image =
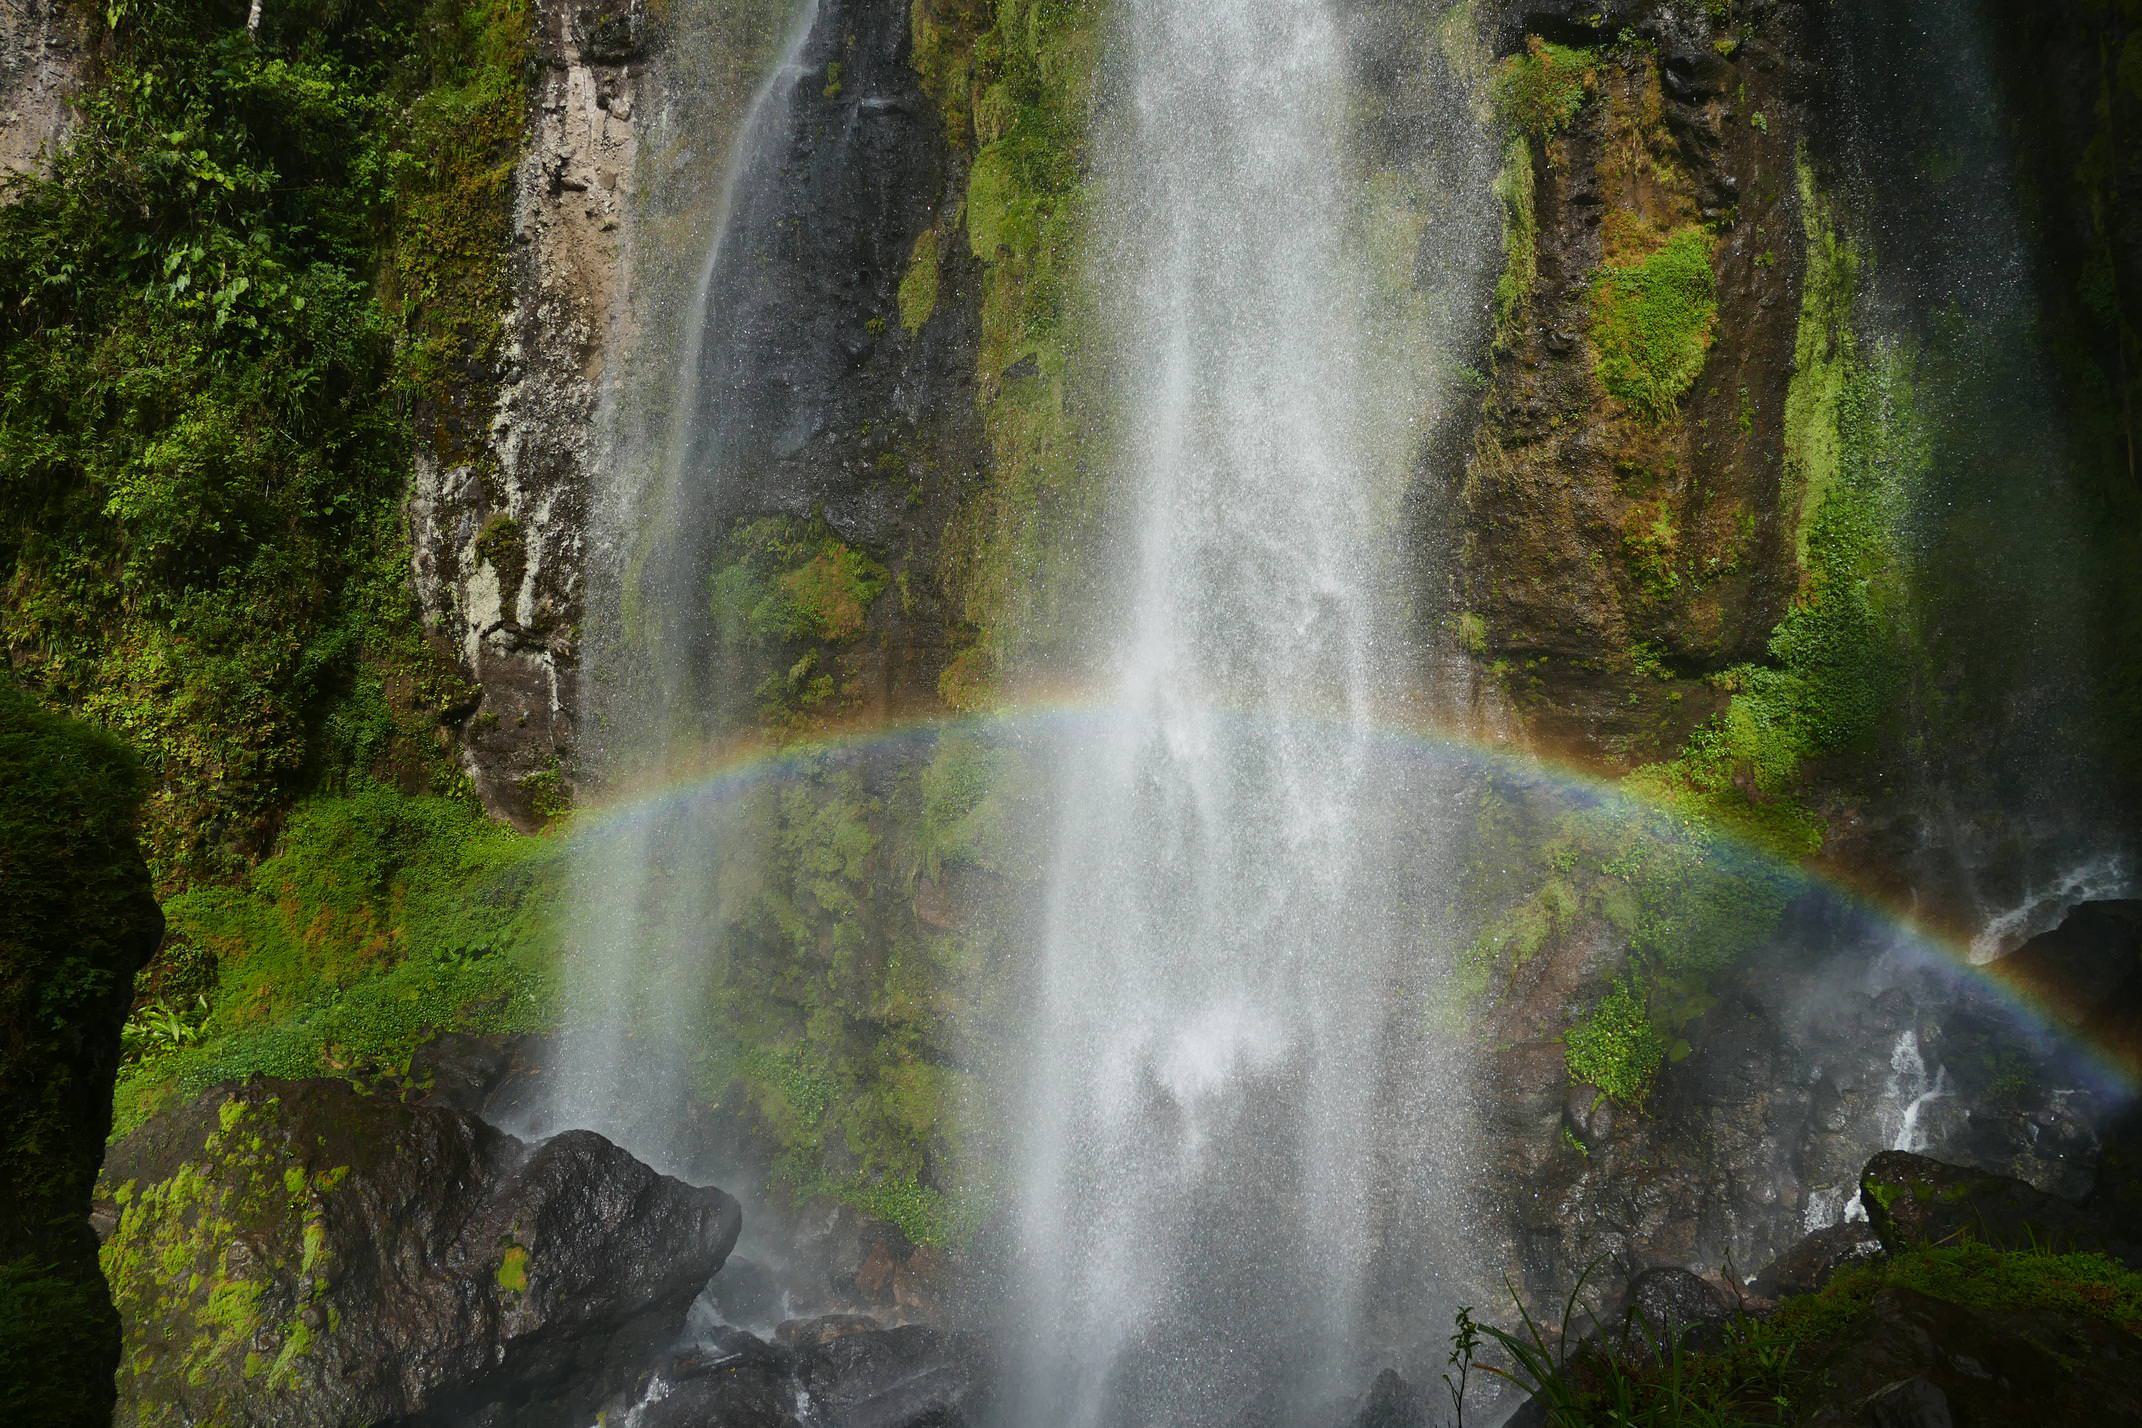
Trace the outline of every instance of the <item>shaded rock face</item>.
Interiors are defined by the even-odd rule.
[[[531,1148],[466,1115],[359,1092],[341,1081],[259,1082],[209,1093],[182,1111],[158,1118],[111,1149],[102,1183],[107,1234],[102,1257],[127,1334],[119,1381],[118,1423],[574,1425],[674,1340],[691,1301],[723,1263],[740,1230],[740,1212],[729,1196],[659,1176],[595,1134],[574,1131]]]
[[[1587,100],[1563,128],[1518,140],[1502,181],[1531,230],[1532,253],[1512,258],[1516,301],[1505,300],[1477,437],[1457,513],[1464,546],[1461,601],[1478,624],[1471,644],[1534,739],[1616,765],[1669,753],[1719,704],[1705,674],[1757,656],[1796,587],[1796,505],[1786,498],[1778,454],[1798,317],[1802,229],[1795,196],[1794,145],[1804,99],[1805,44],[1798,6],[1738,5],[1729,34],[1696,5],[1571,2],[1503,6],[1489,27],[1499,54],[1521,53],[1528,37],[1597,47],[1628,31],[1649,45],[1602,51]],[[1603,269],[1643,262],[1668,235],[1713,226],[1716,311],[1701,374],[1668,411],[1638,411],[1605,387],[1592,331],[1595,286]]]
[[[1836,958],[1798,962],[1762,949],[1719,988],[1719,1003],[1687,1032],[1691,1053],[1666,1067],[1643,1107],[1620,1106],[1569,1080],[1558,1031],[1580,1013],[1593,964],[1616,955],[1612,942],[1561,945],[1524,969],[1533,980],[1485,1015],[1482,1040],[1496,1048],[1487,1066],[1494,1091],[1483,1100],[1482,1132],[1495,1166],[1485,1177],[1495,1215],[1510,1235],[1501,1252],[1534,1303],[1558,1305],[1587,1267],[1630,1276],[1650,1267],[1697,1265],[1743,1277],[1846,1214],[1869,1156],[1905,1141],[2074,1199],[2090,1192],[2111,1104],[2028,1036],[1994,996],[1964,994],[1944,983],[1861,990],[1871,956],[1842,929],[1788,925],[1782,947],[1840,946]]]
[[[1898,1287],[1877,1293],[1853,1341],[1828,1361],[1830,1380],[1823,1400],[1802,1420],[1810,1425],[1872,1425],[1876,1428],[2000,1428],[2023,1423],[2124,1423],[2142,1421],[2142,1343],[2104,1321],[2050,1311],[1983,1311]]]
[[[120,1333],[87,1224],[91,1190],[110,1127],[113,1089],[134,975],[157,947],[164,925],[133,830],[139,786],[133,762],[115,741],[39,709],[23,691],[0,677],[0,1019],[0,1419],[64,1424],[108,1422]]]

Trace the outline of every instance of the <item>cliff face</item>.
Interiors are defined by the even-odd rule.
[[[1668,755],[1723,702],[1706,676],[1758,657],[1799,581],[1793,540],[1800,494],[1786,477],[1781,437],[1799,303],[1803,244],[1793,163],[1803,118],[1806,47],[1797,6],[1741,5],[1729,19],[1679,5],[1531,7],[1496,33],[1512,137],[1499,188],[1508,210],[1509,265],[1498,292],[1493,362],[1462,498],[1464,639],[1504,691],[1532,738],[1614,768]]]
[[[635,115],[645,83],[645,14],[639,7],[558,3],[538,7],[529,126],[512,181],[511,304],[495,366],[469,374],[480,396],[471,409],[442,411],[436,439],[420,444],[410,511],[413,580],[427,626],[440,635],[479,694],[472,708],[458,710],[460,755],[486,808],[522,827],[533,827],[565,807],[571,793],[565,766],[573,747],[588,508],[601,448],[603,388],[625,332],[625,258],[639,145]]]

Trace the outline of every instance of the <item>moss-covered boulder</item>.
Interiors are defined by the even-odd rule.
[[[532,1148],[463,1113],[360,1092],[342,1081],[261,1081],[215,1091],[147,1125],[112,1148],[101,1189],[106,1228],[103,1262],[126,1333],[116,1421],[121,1424],[344,1425],[388,1422],[541,1425],[586,1423],[599,1403],[671,1342],[691,1301],[725,1261],[741,1227],[734,1199],[660,1176],[596,1134],[573,1131]]]
[[[1912,1153],[1895,1151],[1879,1154],[1867,1164],[1861,1179],[1862,1202],[1885,1249],[1893,1255],[1931,1246],[1976,1242],[1999,1249],[2105,1253],[2133,1267],[2142,1267],[2142,1243],[2132,1225],[2118,1223],[2015,1179],[1955,1166]]]
[[[138,790],[134,764],[116,742],[45,712],[14,685],[0,681],[0,1187],[0,1421],[68,1424],[108,1422],[119,1334],[88,1226],[91,1190],[110,1124],[112,1090],[134,974],[156,947],[163,925],[133,832]]]

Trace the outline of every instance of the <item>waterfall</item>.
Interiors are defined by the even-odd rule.
[[[1015,1421],[1026,1425],[1259,1423],[1292,1420],[1358,1378],[1378,1270],[1403,1274],[1423,1321],[1435,1291],[1419,1254],[1399,1272],[1393,1237],[1462,1217],[1441,1174],[1462,1142],[1464,1084],[1421,1004],[1439,955],[1416,917],[1441,875],[1417,847],[1402,859],[1395,830],[1403,780],[1372,757],[1371,721],[1402,681],[1397,533],[1387,489],[1394,453],[1371,396],[1373,321],[1365,263],[1349,230],[1347,46],[1330,0],[1130,0],[1119,21],[1123,112],[1099,145],[1101,290],[1123,401],[1117,492],[1122,600],[1101,631],[1108,713],[1101,732],[1062,753],[1059,806],[1013,1171]],[[1433,807],[1413,806],[1411,824],[1433,826]]]
[[[818,0],[803,0],[793,14],[780,49],[742,114],[709,219],[705,251],[687,320],[676,325],[677,349],[665,392],[615,443],[613,489],[598,494],[595,568],[610,582],[592,595],[584,689],[599,730],[598,772],[614,785],[664,780],[722,734],[706,582],[725,521],[738,504],[738,483],[751,476],[753,293],[749,260],[779,221],[774,201],[795,136],[790,107],[807,76],[803,55],[818,18]],[[550,1102],[519,1130],[539,1135],[574,1126],[595,1128],[659,1169],[680,1173],[701,1150],[682,1133],[696,1057],[706,1054],[690,992],[703,975],[718,926],[714,867],[735,810],[714,797],[666,797],[575,838],[574,956],[568,968],[568,1003],[576,1009],[558,1052]]]

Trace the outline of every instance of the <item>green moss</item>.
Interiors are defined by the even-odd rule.
[[[755,692],[759,713],[776,720],[800,714],[831,711],[846,695],[831,671],[842,649],[862,634],[871,608],[889,585],[889,573],[877,561],[837,539],[823,524],[772,516],[742,524],[731,533],[725,561],[710,581],[710,612],[737,687]]]
[[[1493,185],[1502,206],[1506,266],[1497,281],[1494,303],[1498,343],[1507,346],[1522,329],[1529,316],[1532,292],[1537,282],[1537,226],[1531,144],[1521,137],[1513,139],[1506,150],[1505,162]]]
[[[941,256],[935,227],[924,230],[917,239],[898,290],[899,311],[903,328],[910,334],[918,333],[934,315],[939,293]]]
[[[1570,48],[1529,35],[1525,52],[1505,58],[1497,68],[1494,87],[1495,104],[1502,121],[1526,136],[1544,138],[1564,127],[1573,119],[1594,86],[1597,55],[1593,50]]]
[[[514,1294],[526,1294],[528,1287],[528,1251],[519,1245],[509,1245],[503,1252],[495,1273],[495,1282],[500,1289]]]
[[[1597,1006],[1565,1034],[1565,1064],[1571,1081],[1595,1087],[1608,1098],[1633,1106],[1641,1106],[1669,1049],[1651,1022],[1644,1002],[1631,980],[1621,980]]]
[[[939,686],[945,701],[962,708],[986,704],[1016,642],[1041,645],[1056,637],[1060,610],[1072,584],[1070,528],[1091,517],[1093,496],[1079,456],[1083,434],[1073,415],[1067,384],[1080,325],[1075,274],[1087,197],[1086,144],[1092,121],[1100,7],[1091,0],[999,0],[986,30],[980,14],[968,12],[968,71],[976,98],[971,115],[975,150],[965,198],[968,247],[982,265],[982,328],[977,360],[978,391],[992,455],[988,484],[965,503],[945,536],[942,575],[964,626],[963,639]]]
[[[1837,476],[1840,460],[1839,408],[1854,357],[1850,307],[1858,282],[1859,259],[1856,250],[1839,235],[1804,158],[1798,168],[1800,205],[1806,252],[1801,309],[1784,418],[1784,457],[1788,482],[1797,507],[1795,554],[1803,568],[1809,563],[1808,538],[1812,523]]]
[[[1652,254],[1633,264],[1605,267],[1594,281],[1591,297],[1591,334],[1601,383],[1613,396],[1642,417],[1658,422],[1671,416],[1704,367],[1716,319],[1716,282],[1711,263],[1713,240],[1702,228],[1691,225],[1675,231]]]

